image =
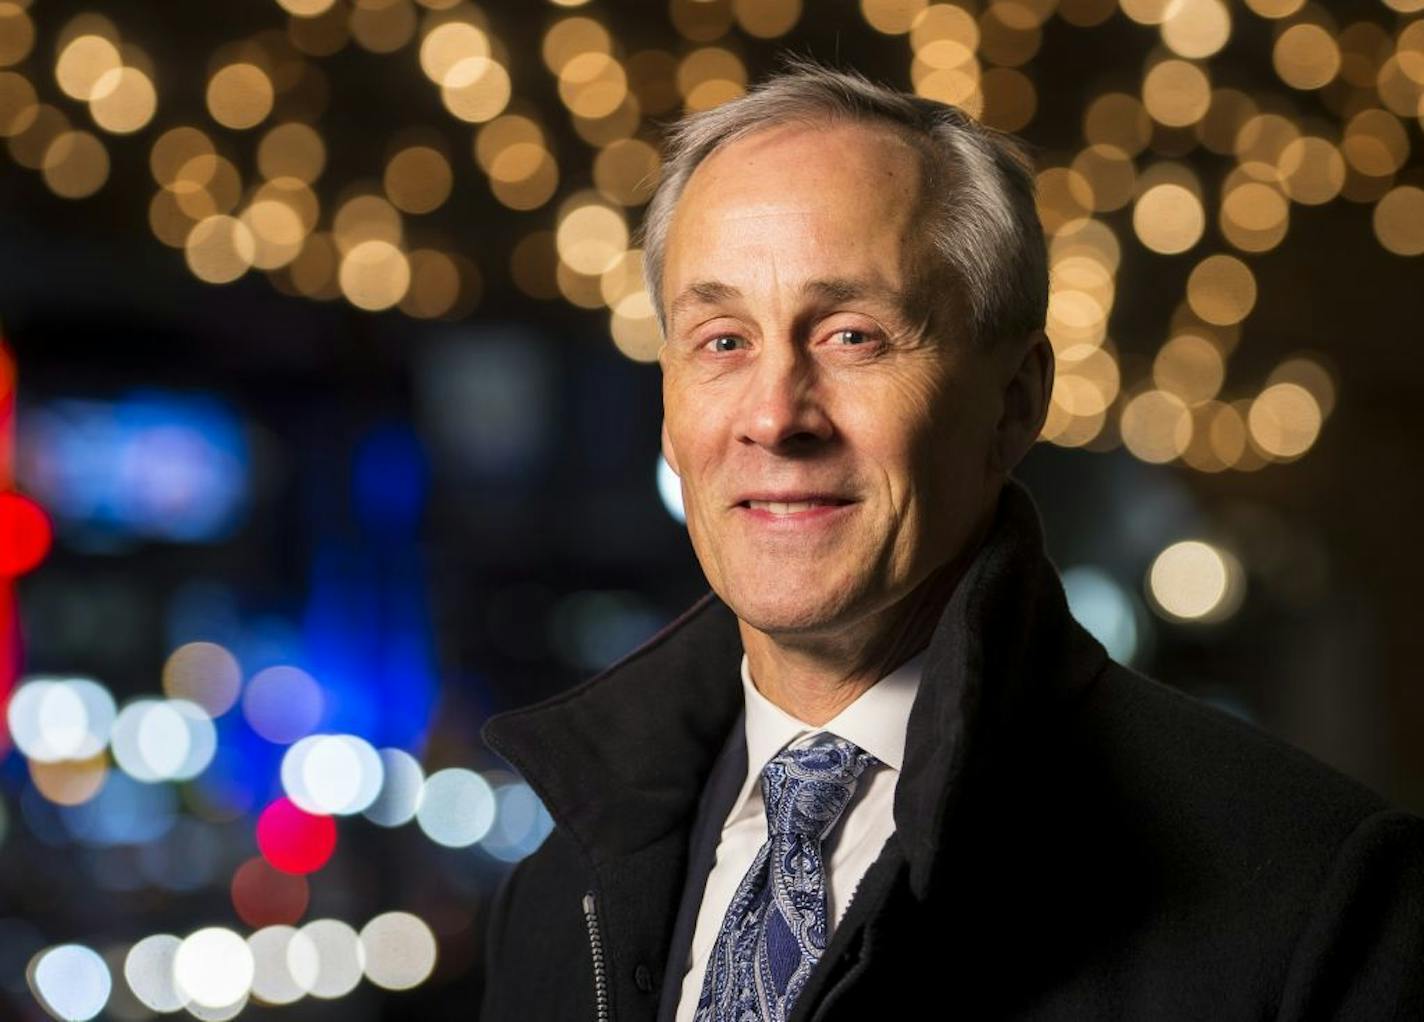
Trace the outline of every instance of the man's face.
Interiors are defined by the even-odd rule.
[[[710,584],[744,622],[766,633],[830,633],[892,606],[941,565],[961,554],[998,491],[999,478],[991,452],[1003,397],[992,360],[973,343],[965,322],[939,315],[937,337],[920,330],[924,314],[911,295],[919,164],[913,149],[889,130],[851,124],[773,127],[715,151],[693,174],[676,208],[666,248],[663,283],[669,316],[663,352],[664,455],[680,477],[690,537]]]

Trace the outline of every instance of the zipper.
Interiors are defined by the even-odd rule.
[[[583,907],[590,940],[594,972],[596,1007],[596,1017],[599,1022],[608,1022],[611,1017],[609,1007],[603,948],[598,928],[595,904],[594,892],[590,890],[583,896]]]

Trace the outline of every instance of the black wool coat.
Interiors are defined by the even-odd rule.
[[[1010,479],[1000,499],[994,526],[945,608],[930,640],[893,804],[896,829],[861,882],[793,1011],[795,1022],[894,1018],[1013,1019],[1424,1019],[1424,819],[1392,808],[1370,790],[1250,725],[1117,664],[1069,614],[1056,570],[1045,554],[1037,509],[1023,486]],[[482,1018],[488,1022],[580,1019],[653,1022],[663,983],[681,984],[683,962],[668,962],[668,948],[688,867],[691,824],[708,773],[742,708],[739,632],[730,609],[710,593],[660,634],[597,677],[540,704],[492,717],[481,734],[527,780],[551,813],[556,829],[503,881],[489,910]]]

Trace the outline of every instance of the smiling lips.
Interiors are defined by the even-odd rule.
[[[738,507],[778,517],[799,515],[818,510],[827,510],[847,505],[853,502],[845,498],[823,495],[798,495],[775,496],[767,499],[747,498],[736,503]]]

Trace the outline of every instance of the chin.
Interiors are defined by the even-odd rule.
[[[719,595],[744,623],[765,634],[811,634],[838,627],[844,621],[853,601],[852,595],[847,587],[826,588],[824,579],[820,579],[816,588],[787,585],[759,586],[755,584],[734,585],[725,591],[719,589]]]

